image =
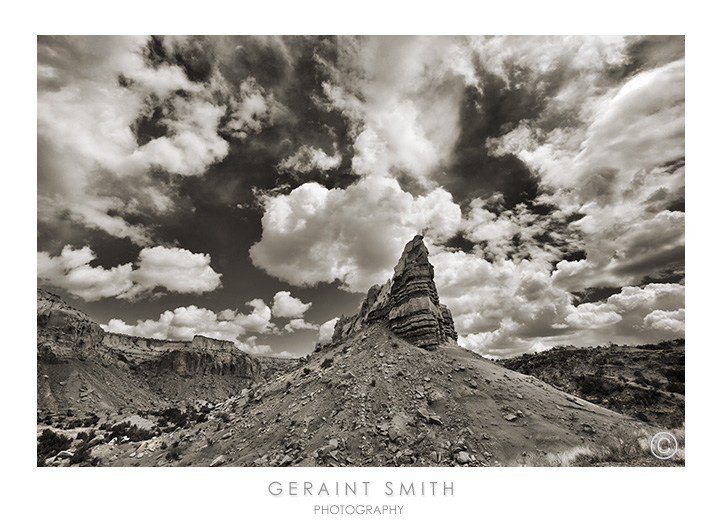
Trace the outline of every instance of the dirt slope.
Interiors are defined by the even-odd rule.
[[[166,430],[150,440],[96,446],[91,453],[103,465],[212,465],[309,466],[470,465],[475,466],[558,465],[573,462],[581,456],[600,463],[619,453],[622,445],[650,435],[638,421],[568,395],[535,378],[512,371],[451,344],[429,352],[406,343],[379,325],[365,329],[340,346],[328,347],[314,354],[305,364],[267,384],[260,384],[214,407],[204,421],[173,431]],[[658,463],[640,446],[627,446],[645,462]]]

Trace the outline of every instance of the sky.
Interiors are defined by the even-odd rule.
[[[563,345],[593,346],[611,343],[648,343],[685,336],[685,46],[683,37],[139,37],[63,37],[38,37],[37,285],[59,294],[110,331],[166,339],[189,339],[196,334],[231,340],[248,353],[296,357],[311,352],[315,342],[328,340],[336,316],[354,313],[370,286],[388,280],[406,242],[419,232],[425,236],[441,301],[450,308],[463,346],[489,357],[501,357]]]

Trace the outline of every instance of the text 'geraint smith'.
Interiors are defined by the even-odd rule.
[[[367,481],[357,482],[337,482],[329,483],[321,482],[320,484],[308,481],[293,481],[283,482],[273,481],[268,485],[268,490],[271,495],[278,496],[286,495],[291,496],[370,496],[373,487],[372,483]],[[384,496],[454,496],[454,482],[438,482],[434,481],[424,482],[398,482],[386,481],[383,486],[382,491]]]

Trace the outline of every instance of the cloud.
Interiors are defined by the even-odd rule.
[[[398,259],[404,244],[416,234],[422,232],[431,240],[451,238],[458,231],[461,220],[460,207],[453,202],[450,194],[440,188],[418,198],[402,190],[397,180],[380,177],[366,177],[344,189],[328,189],[316,183],[306,183],[287,194],[263,196],[262,239],[249,249],[252,262],[270,274],[297,286],[309,286],[324,282],[340,281],[343,288],[353,291],[366,291],[372,284],[384,282]]]
[[[623,86],[595,119],[589,128],[577,163],[588,170],[611,166],[621,170],[630,169],[634,171],[653,168],[662,162],[684,156],[684,82],[685,60],[679,60],[633,77]]]
[[[299,330],[317,330],[319,327],[319,325],[312,323],[307,322],[303,319],[299,318],[297,319],[292,319],[288,324],[283,327],[285,332],[292,333]]]
[[[337,53],[341,60],[333,62],[316,57],[329,79],[324,85],[325,100],[319,102],[341,112],[349,119],[354,151],[352,169],[359,175],[384,176],[400,172],[423,189],[430,190],[436,186],[430,176],[451,154],[459,129],[460,102],[466,85],[475,82],[471,63],[472,57],[463,37],[365,37],[360,39],[342,38],[338,40]]]
[[[570,324],[582,328],[598,328],[611,325],[622,321],[622,316],[616,312],[613,305],[605,303],[606,304],[582,304],[575,308],[564,320]]]
[[[298,319],[303,318],[303,314],[311,307],[312,303],[304,303],[299,299],[291,296],[290,291],[279,291],[274,295],[271,309],[274,317],[280,317],[292,319]]]
[[[190,340],[196,335],[202,335],[216,339],[232,341],[244,351],[254,353],[270,350],[266,345],[255,345],[256,335],[242,341],[241,337],[249,333],[266,334],[274,331],[275,327],[271,322],[271,310],[261,299],[255,299],[245,304],[253,309],[248,315],[231,309],[216,312],[193,305],[167,310],[160,315],[158,319],[149,319],[130,324],[118,319],[111,319],[107,325],[101,325],[106,331],[110,332],[157,339],[165,339],[186,341]]]
[[[273,351],[271,346],[262,344],[257,344],[257,336],[251,336],[241,342],[237,341],[236,344],[237,347],[244,352],[255,355],[271,355]],[[282,354],[279,354],[280,357]]]
[[[224,127],[235,137],[242,139],[246,138],[249,134],[260,132],[263,128],[270,126],[288,111],[282,104],[277,101],[273,93],[267,94],[266,90],[258,84],[254,77],[249,76],[239,85],[239,98],[232,101],[231,106],[231,118]]]
[[[510,259],[516,262],[525,259],[546,263],[560,260],[568,247],[574,246],[579,237],[575,231],[568,228],[564,213],[556,211],[544,215],[533,213],[527,205],[517,204],[514,209],[500,210],[500,203],[503,199],[502,194],[495,194],[485,201],[477,197],[471,201],[462,222],[462,231],[465,238],[474,243],[487,260],[493,261]]]
[[[105,298],[114,298],[134,300],[159,288],[169,292],[186,293],[201,293],[215,290],[221,286],[221,274],[214,271],[210,264],[210,256],[206,254],[196,254],[182,248],[168,248],[160,246],[142,249],[136,262],[119,265],[109,269],[90,265],[96,258],[95,253],[87,246],[77,250],[66,244],[59,256],[52,256],[46,252],[38,252],[38,279],[41,284],[50,284],[64,289],[70,293],[87,301],[95,301]]]
[[[151,242],[154,234],[137,220],[139,214],[144,217],[167,214],[174,209],[175,179],[153,177],[154,172],[163,171],[179,177],[200,176],[213,164],[223,159],[228,154],[228,144],[218,133],[218,127],[227,107],[218,101],[223,89],[221,78],[215,74],[209,82],[194,82],[188,78],[189,69],[169,61],[152,62],[148,58],[149,39],[142,37],[40,37],[38,42],[38,219],[51,225],[59,219],[69,217],[75,222],[142,245]],[[175,39],[177,48],[183,46],[183,39]],[[173,49],[166,56],[180,56]]]
[[[37,273],[38,281],[42,284],[50,284],[64,289],[70,293],[87,301],[95,301],[103,298],[114,297],[121,297],[137,285],[130,279],[134,269],[131,264],[124,264],[108,269],[90,266],[90,262],[96,259],[95,253],[87,246],[80,249],[74,249],[70,246],[65,246],[59,256],[51,257],[47,252],[37,252]]]
[[[336,144],[334,144],[334,154],[330,156],[320,149],[304,145],[296,152],[292,155],[282,160],[276,167],[279,172],[288,172],[294,174],[304,174],[316,170],[324,172],[337,168],[342,163],[342,157],[336,150]]]
[[[160,290],[202,292],[221,286],[207,256],[159,247],[159,233],[176,240],[162,220],[191,212],[206,199],[207,187],[226,204],[259,197],[258,207],[245,206],[244,215],[261,214],[262,231],[248,253],[255,266],[295,287],[328,283],[356,293],[387,280],[403,246],[415,233],[425,234],[443,301],[451,307],[463,344],[489,354],[509,354],[564,343],[667,338],[684,332],[684,305],[680,296],[646,283],[682,277],[685,261],[684,39],[680,37],[251,37],[247,38],[41,37],[38,43],[38,220],[47,230],[60,223],[101,230],[146,248],[134,262],[103,268],[89,247],[66,246],[59,256],[38,253],[38,278],[91,301],[107,297],[134,298]],[[282,301],[270,303],[271,317],[286,317],[285,333],[315,327],[304,320],[303,303],[286,292],[297,308],[284,311]],[[622,292],[602,301],[575,305],[596,287]]]
[[[319,327],[318,340],[319,344],[326,344],[331,342],[335,325],[340,318],[336,317],[324,323]]]
[[[579,291],[593,287],[639,284],[646,276],[653,275],[656,271],[670,269],[682,269],[684,265],[685,227],[685,216],[683,212],[666,210],[653,214],[642,211],[633,204],[621,204],[601,210],[596,207],[586,210],[589,214],[575,224],[582,232],[583,242],[578,246],[585,249],[586,259],[559,262],[553,274],[555,284],[570,291]],[[630,221],[637,216],[637,221]]]
[[[470,252],[442,250],[434,247],[430,260],[435,268],[435,278],[441,301],[449,307],[454,318],[457,331],[462,335],[493,332],[507,320],[507,332],[512,328],[522,336],[535,336],[539,337],[562,334],[563,330],[558,326],[571,304],[571,296],[565,291],[554,286],[551,280],[548,263],[523,259],[517,262],[509,260],[488,261],[480,255]]]
[[[644,327],[666,332],[676,336],[684,333],[685,327],[685,309],[681,308],[680,309],[667,311],[663,310],[655,310],[644,317],[643,322]]]
[[[133,152],[123,153],[123,158],[118,160],[117,165],[109,168],[120,174],[140,174],[155,166],[171,173],[186,176],[202,175],[209,166],[225,157],[228,152],[228,143],[218,135],[217,131],[220,121],[226,110],[226,106],[219,106],[203,100],[190,100],[177,96],[168,103],[172,111],[158,123],[167,129],[166,135],[153,139],[141,147],[136,148]]]
[[[461,345],[488,356],[504,356],[566,344],[585,346],[610,341],[638,344],[654,342],[684,335],[684,286],[680,284],[661,283],[623,287],[621,292],[599,302],[574,305],[574,297],[555,281],[550,265],[541,260],[499,260],[491,262],[481,257],[479,253],[448,250],[434,247],[430,259],[435,268],[435,277],[441,301],[448,305],[454,318]]]

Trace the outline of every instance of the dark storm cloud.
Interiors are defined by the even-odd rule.
[[[490,74],[483,74],[484,94],[471,87],[466,89],[460,112],[460,134],[453,153],[453,161],[440,181],[460,202],[471,196],[480,196],[485,198],[496,192],[503,193],[505,206],[511,208],[518,203],[531,202],[537,196],[537,180],[526,165],[516,157],[511,155],[496,157],[490,156],[486,144],[488,138],[498,136],[512,129],[522,118],[539,116],[541,101],[531,97],[528,89],[523,88],[513,91],[505,89],[501,80]]]
[[[329,80],[319,61],[336,61],[334,39],[293,37],[226,37],[217,42],[218,70],[232,90],[251,79],[268,96],[273,98],[283,110],[275,120],[240,141],[228,136],[230,147],[225,163],[211,168],[205,179],[207,186],[190,182],[190,194],[198,199],[250,205],[255,201],[255,189],[268,190],[280,187],[290,190],[308,181],[315,181],[330,188],[348,185],[357,179],[351,173],[351,161],[353,152],[348,134],[348,122],[338,110],[317,103],[324,98],[322,84]],[[304,149],[313,149],[332,158],[338,156],[339,162],[327,169],[323,164],[308,165],[306,171],[293,170],[292,164],[282,162],[304,155]]]
[[[531,204],[537,196],[539,183],[538,178],[530,168],[516,156],[509,154],[490,154],[488,140],[499,137],[513,130],[524,122],[535,121],[542,131],[580,125],[580,120],[576,114],[563,107],[550,106],[551,100],[580,74],[570,64],[575,56],[572,49],[562,49],[545,70],[536,70],[534,66],[519,63],[511,59],[505,60],[491,72],[483,58],[476,58],[475,65],[479,86],[468,86],[460,103],[460,131],[451,162],[445,174],[439,181],[453,193],[458,200],[463,200],[468,196],[480,196],[484,198],[496,192],[503,193],[505,206],[511,208],[520,203]]]

